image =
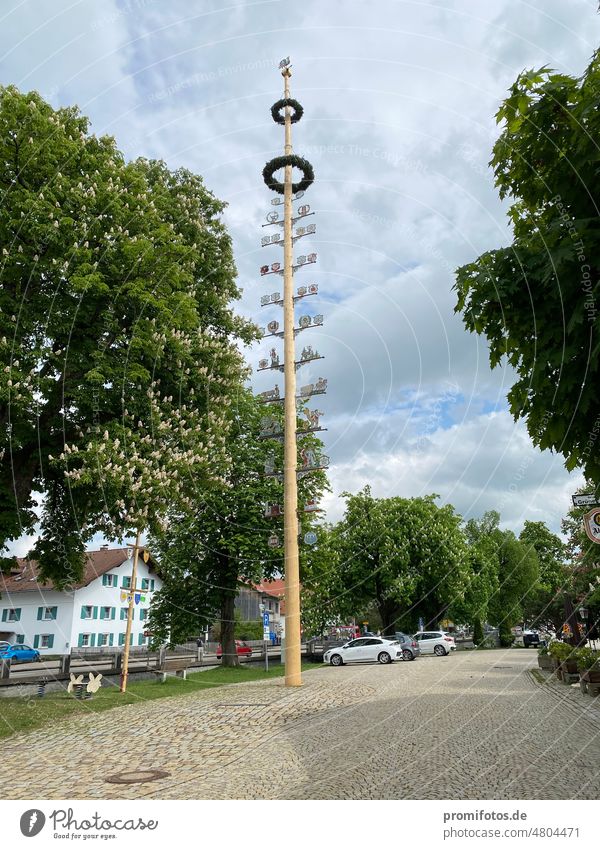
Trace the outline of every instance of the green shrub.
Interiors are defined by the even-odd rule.
[[[577,662],[578,670],[582,671],[591,669],[600,659],[600,652],[594,650],[590,648],[585,647],[574,650],[574,655]]]
[[[548,652],[551,656],[560,662],[564,661],[572,655],[575,651],[574,647],[567,643],[564,643],[560,641],[554,641],[550,643]]]
[[[481,621],[479,618],[475,618],[473,625],[473,644],[476,646],[484,642],[484,635]]]

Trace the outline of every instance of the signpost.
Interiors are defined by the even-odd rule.
[[[580,493],[572,495],[572,502],[575,507],[590,507],[598,505],[600,503],[598,498],[596,497],[594,493]]]
[[[265,610],[263,613],[263,638],[265,653],[265,670],[268,671],[268,645],[270,638],[270,621],[269,612]]]

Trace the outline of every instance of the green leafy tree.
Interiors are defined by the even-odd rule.
[[[524,603],[537,583],[539,572],[538,558],[534,546],[519,541],[511,531],[503,531],[500,543],[497,550],[498,564],[498,589],[489,600],[489,611],[491,621],[498,626],[501,645],[510,646],[513,640],[512,627],[522,620]]]
[[[458,622],[467,622],[472,623],[474,643],[479,645],[483,640],[483,624],[488,618],[490,600],[499,590],[497,549],[501,541],[501,533],[499,529],[500,514],[495,511],[487,511],[481,520],[471,519],[465,524],[464,532],[468,547],[468,556],[469,566],[464,594],[455,600],[451,608],[452,615]]]
[[[366,609],[370,603],[375,603],[385,633],[392,633],[400,626],[412,631],[420,615],[429,623],[435,623],[445,616],[452,601],[464,592],[467,574],[467,550],[459,518],[451,506],[437,507],[434,496],[410,499],[395,498],[377,499],[372,497],[370,487],[355,495],[345,494],[347,510],[335,533],[341,572],[344,578],[343,602],[357,611]]]
[[[492,368],[504,358],[518,376],[507,397],[514,419],[523,418],[535,445],[563,453],[568,469],[583,468],[591,481],[600,484],[600,456],[597,443],[600,432],[600,397],[597,390],[600,377],[600,259],[600,234],[596,193],[598,152],[597,140],[600,129],[600,55],[598,51],[580,79],[545,69],[520,73],[496,117],[505,127],[494,148],[492,163],[500,197],[512,199],[509,214],[513,229],[512,245],[487,252],[457,271],[457,307],[468,330],[487,336]]]
[[[230,303],[239,296],[230,240],[220,216],[225,206],[208,191],[199,177],[184,169],[170,171],[164,163],[144,160],[126,162],[112,138],[90,135],[88,120],[74,108],[53,109],[36,93],[21,94],[15,87],[0,88],[0,455],[0,552],[7,541],[35,530],[37,493],[42,495],[43,510],[40,540],[33,554],[39,558],[43,576],[63,585],[77,580],[82,575],[84,543],[98,530],[113,534],[144,519],[143,508],[171,497],[174,473],[182,490],[186,468],[200,486],[224,475],[227,459],[224,444],[229,399],[244,374],[238,343],[255,338],[256,328],[234,316]],[[163,508],[149,511],[147,528],[159,520]]]
[[[531,593],[524,600],[523,611],[524,619],[531,624],[541,624],[552,622],[556,628],[558,622],[562,621],[564,607],[563,595],[569,584],[570,570],[567,566],[565,545],[561,538],[551,532],[543,522],[526,521],[519,537],[521,542],[533,546],[537,554],[539,563],[539,578]]]
[[[224,665],[238,665],[234,642],[236,634],[235,599],[242,583],[254,583],[280,574],[283,567],[283,549],[269,547],[268,540],[274,531],[281,537],[282,519],[265,518],[265,504],[282,502],[282,487],[276,479],[265,477],[265,464],[271,456],[277,469],[282,467],[283,443],[259,439],[260,425],[266,409],[246,390],[241,390],[230,412],[232,422],[228,428],[227,450],[231,461],[225,476],[225,485],[207,489],[198,500],[191,516],[171,515],[168,528],[154,536],[153,545],[166,575],[164,586],[155,594],[151,609],[149,625],[157,641],[182,642],[199,630],[201,623],[219,618]],[[300,500],[319,497],[326,483],[324,472],[318,472],[302,478],[299,483]],[[303,444],[318,448],[320,443],[312,434],[304,437]],[[308,519],[303,525],[308,530]]]

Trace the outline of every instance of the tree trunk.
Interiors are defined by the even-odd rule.
[[[238,667],[240,663],[237,653],[235,641],[235,621],[234,617],[235,607],[235,595],[230,593],[226,593],[223,598],[221,608],[221,636],[222,658],[222,665],[226,667]]]

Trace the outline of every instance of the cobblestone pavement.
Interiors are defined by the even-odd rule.
[[[306,674],[303,688],[285,689],[281,680],[234,685],[200,693],[138,704],[84,717],[25,735],[19,734],[0,743],[0,798],[287,798],[427,799],[432,798],[595,798],[600,797],[600,702],[532,670],[537,668],[534,651],[508,650],[458,653],[446,658],[421,658],[417,662],[316,669]],[[106,783],[106,776],[141,769],[165,770],[170,776],[151,783],[124,785]]]

